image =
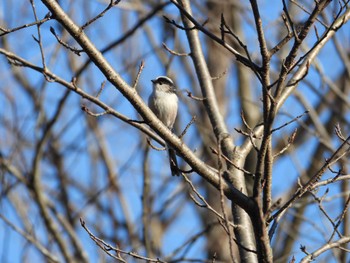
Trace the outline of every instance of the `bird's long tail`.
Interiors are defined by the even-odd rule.
[[[168,145],[167,149],[168,147],[168,154],[170,165],[171,172],[173,176],[179,176],[180,174],[180,173],[177,162],[176,155],[176,154],[175,150],[171,149]]]

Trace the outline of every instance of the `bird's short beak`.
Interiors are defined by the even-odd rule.
[[[152,79],[151,82],[154,83],[157,81],[154,79]]]

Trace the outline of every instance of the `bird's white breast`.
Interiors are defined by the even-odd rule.
[[[153,111],[157,116],[167,127],[171,129],[173,126],[176,118],[178,107],[178,98],[176,94],[157,90],[154,90],[153,93],[154,98],[152,104],[151,102],[151,107]]]

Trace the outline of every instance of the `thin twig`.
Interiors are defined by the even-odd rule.
[[[100,88],[96,96],[96,98],[99,98],[101,94],[104,89],[106,82],[107,81],[103,81],[101,84]]]
[[[276,128],[271,130],[271,134],[272,133],[281,129],[296,121],[302,117],[306,114],[310,113],[309,112],[309,110],[306,110],[304,113],[294,118],[290,121],[289,121],[282,125]]]
[[[135,90],[138,84],[139,80],[139,79],[144,68],[145,64],[143,60],[142,60],[140,64],[138,72],[134,83],[133,87]]]
[[[347,139],[343,136],[339,123],[337,123],[335,127],[335,132],[337,136],[341,141],[345,142],[346,140]]]
[[[104,54],[111,50],[115,47],[122,44],[122,43],[128,39],[140,29],[144,24],[155,16],[159,11],[163,9],[168,5],[171,3],[169,2],[163,2],[165,3],[160,3],[159,5],[154,7],[153,10],[143,17],[139,19],[135,25],[131,28],[123,35],[119,38],[101,49],[100,53]],[[89,58],[76,72],[75,77],[79,77],[84,71],[92,62],[93,61]]]
[[[202,101],[206,100],[206,98],[202,98],[194,96],[191,91],[187,90],[184,91],[186,92],[188,97],[190,97],[190,98],[198,101]]]
[[[227,74],[228,69],[227,68],[222,72],[217,75],[218,76],[214,76],[210,79],[214,80],[216,80],[220,79]]]
[[[163,42],[162,44],[165,49],[170,53],[173,55],[181,57],[190,56],[190,53],[180,53],[175,51],[171,49]]]
[[[294,37],[297,41],[300,41],[298,37],[298,33],[295,28],[294,25],[293,21],[292,20],[290,15],[289,14],[286,3],[285,4],[285,0],[282,0],[283,6],[283,10],[285,14],[290,27],[292,30]]]
[[[48,251],[46,247],[41,244],[33,235],[28,233],[23,230],[22,230],[12,223],[12,220],[7,219],[1,212],[0,214],[0,218],[11,228],[16,232],[23,237],[29,242],[35,246],[41,254],[42,253],[48,259],[53,262],[60,262],[60,261],[56,256],[51,253],[53,252]]]
[[[127,262],[119,256],[116,256],[110,253],[110,251],[114,251],[121,254],[128,255],[136,259],[142,260],[150,262],[158,262],[165,263],[165,261],[159,259],[155,259],[147,257],[142,256],[134,252],[130,252],[122,250],[118,248],[114,247],[107,243],[103,240],[97,237],[90,231],[86,225],[85,221],[81,218],[80,217],[80,221],[81,225],[85,231],[89,234],[90,238],[104,251],[110,256],[118,260],[120,260],[124,262]]]
[[[305,257],[299,262],[301,263],[305,263],[314,261],[318,256],[327,251],[333,248],[341,248],[341,245],[346,244],[350,242],[350,237],[343,237],[338,240],[332,243],[328,243],[324,245],[318,249],[311,253],[308,253],[306,257]]]
[[[222,215],[211,206],[205,199],[197,190],[190,179],[185,175],[183,175],[183,177],[192,190],[200,200],[201,200],[202,204],[195,199],[192,195],[190,195],[191,199],[195,202],[196,205],[202,208],[206,208],[210,211],[217,216],[217,218],[221,220],[225,220],[224,216]],[[234,228],[237,227],[231,222],[230,221],[230,226]]]
[[[40,50],[41,58],[44,71],[46,70],[46,68],[45,55],[43,46],[42,41],[41,30],[40,28],[42,24],[41,23],[37,23],[36,28],[37,26],[37,32],[38,38],[32,36],[37,43],[38,43]],[[38,21],[37,12],[36,14],[36,9],[35,5],[34,0],[30,0],[30,1],[32,8],[34,16],[36,21]]]
[[[7,29],[2,27],[0,27],[0,31],[4,32],[2,33],[0,33],[0,37],[4,36],[5,35],[22,29],[25,28],[37,25],[41,25],[48,21],[52,19],[51,14],[52,13],[47,13],[43,19],[39,20],[37,20],[34,22],[22,25],[11,29]]]
[[[151,148],[157,151],[165,151],[166,149],[166,147],[157,147],[152,144],[150,139],[148,138],[147,137],[147,142]]]
[[[107,109],[106,111],[99,113],[93,113],[86,105],[82,104],[81,107],[81,109],[89,115],[95,117],[99,117],[110,113]]]
[[[326,160],[324,165],[312,176],[306,184],[301,187],[297,189],[293,196],[273,215],[267,220],[268,223],[275,219],[275,218],[285,210],[289,208],[294,202],[300,198],[307,192],[314,188],[314,186],[328,168],[329,167],[345,156],[350,150],[348,146],[348,143],[350,139],[350,135],[342,144],[332,155],[329,159]]]
[[[350,195],[348,195],[348,197],[346,201],[342,212],[339,218],[337,223],[334,225],[334,229],[332,234],[327,243],[330,243],[334,236],[336,232],[339,234],[338,230],[337,230],[340,225],[343,221],[350,205]],[[345,224],[348,222],[344,222]]]
[[[180,29],[182,30],[189,31],[194,30],[199,28],[197,28],[198,26],[196,25],[192,27],[188,28],[187,28],[183,26],[182,26],[175,22],[175,20],[170,19],[167,17],[163,15],[164,20],[165,18],[166,23],[168,23],[175,26],[175,27]],[[203,27],[208,21],[208,19],[204,21],[201,25]]]
[[[71,51],[77,55],[80,56],[80,53],[86,52],[82,49],[79,49],[75,47],[73,47],[63,41],[56,33],[53,27],[50,27],[50,31],[55,37],[60,44],[67,49]]]
[[[322,213],[327,219],[333,227],[334,232],[332,233],[336,232],[340,238],[341,237],[342,237],[341,233],[338,230],[335,223],[334,222],[323,207],[322,204],[323,199],[325,198],[329,191],[329,189],[327,188],[323,196],[320,197],[322,198],[317,197],[311,190],[310,193],[313,197],[314,199],[318,204],[319,209]]]
[[[187,132],[187,131],[192,124],[196,121],[196,116],[194,115],[191,119],[191,120],[186,126],[182,133],[180,134],[179,138],[182,139]]]
[[[98,19],[102,17],[106,12],[114,6],[118,4],[121,0],[115,0],[117,1],[110,0],[110,3],[109,4],[102,12],[92,19],[88,21],[82,26],[81,25],[81,30],[83,30],[94,22]]]
[[[254,177],[256,175],[253,173],[248,171],[241,167],[239,167],[226,156],[222,153],[221,152],[221,157],[223,158],[233,166],[237,169],[248,175],[250,175]],[[211,149],[212,153],[217,154],[215,155],[219,156],[219,152],[214,148],[212,147],[208,147]]]
[[[236,56],[237,60],[255,71],[256,70],[260,68],[254,63],[253,63],[246,58],[235,49],[227,43],[212,33],[200,24],[198,22],[194,17],[190,14],[180,5],[174,0],[170,0],[170,2],[174,4],[182,13],[185,16],[194,24],[196,28],[205,34],[210,38],[224,47],[229,51]]]
[[[284,146],[278,153],[274,154],[273,158],[275,159],[276,158],[281,155],[286,151],[287,151],[291,144],[293,143],[297,133],[297,129],[295,129],[291,136],[288,138],[288,142],[287,145]]]

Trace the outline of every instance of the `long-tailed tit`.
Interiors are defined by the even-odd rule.
[[[152,81],[153,85],[153,90],[149,98],[148,103],[150,108],[159,119],[171,130],[173,130],[173,126],[177,115],[178,107],[178,98],[176,94],[176,89],[174,84],[172,80],[165,76],[160,76]],[[176,157],[176,152],[167,145],[165,146],[168,150],[169,159],[172,175],[179,175],[179,172]]]

